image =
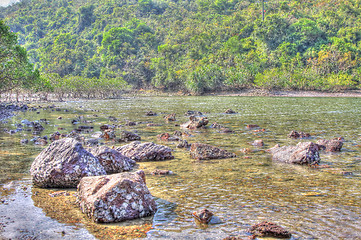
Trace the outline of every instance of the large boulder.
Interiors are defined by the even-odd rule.
[[[89,176],[102,175],[106,174],[104,167],[100,164],[99,160],[83,148],[82,144],[73,138],[64,138],[53,142],[36,157],[30,169],[33,183],[38,187],[51,188],[72,188],[76,187],[82,177]]]
[[[173,159],[174,157],[172,154],[172,149],[168,147],[162,145],[158,145],[154,143],[150,142],[140,143],[142,142],[136,141],[129,144],[120,147],[115,150],[119,151],[122,154],[136,161],[136,162],[149,161],[157,161],[169,159]]]
[[[181,125],[181,127],[191,129],[195,129],[199,128],[204,127],[208,124],[209,121],[208,121],[207,117],[202,117],[190,116],[189,119],[189,121]]]
[[[107,174],[119,173],[124,171],[128,171],[132,170],[134,165],[135,165],[135,161],[123,155],[119,152],[106,146],[103,146],[99,147],[91,148],[90,151],[100,162],[100,163],[104,168]]]
[[[193,143],[191,146],[190,150],[190,154],[192,158],[199,160],[211,159],[215,159],[232,158],[237,156],[233,153],[227,152],[228,151],[207,144],[197,143]]]
[[[330,152],[334,152],[341,151],[342,145],[343,147],[343,143],[342,139],[340,139],[336,138],[338,139],[334,139],[328,140],[322,139],[316,142],[320,147],[326,151]]]
[[[145,183],[145,175],[143,171],[139,171],[134,173],[122,173],[104,176],[88,177],[83,178],[78,185],[77,202],[83,212],[94,221],[104,223],[117,222],[144,217],[152,215],[156,212],[157,208],[156,204]]]
[[[272,159],[279,162],[296,164],[305,165],[312,165],[319,164],[320,160],[319,152],[320,148],[319,145],[311,142],[301,142],[294,146],[285,146],[281,147],[278,145],[268,150],[272,155]]]

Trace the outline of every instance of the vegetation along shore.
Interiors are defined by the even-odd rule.
[[[360,88],[361,64],[359,60],[361,56],[360,43],[361,38],[359,6],[358,1],[325,0],[309,1],[245,1],[235,0],[159,1],[147,0],[121,1],[103,0],[99,1],[65,0],[24,0],[6,7],[0,7],[1,48],[6,50],[1,54],[0,93],[24,89],[40,93],[46,98],[48,93],[56,94],[59,99],[70,97],[103,98],[119,97],[122,92],[141,89],[196,94],[203,94],[254,88],[268,90],[304,90],[332,92]]]

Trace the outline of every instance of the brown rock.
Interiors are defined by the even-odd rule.
[[[128,171],[132,170],[135,164],[135,161],[123,155],[119,152],[106,146],[100,146],[102,147],[98,147],[92,148],[90,149],[90,153],[92,153],[98,159],[100,163],[104,168],[107,174],[119,173],[124,171]]]
[[[254,146],[260,147],[264,146],[264,143],[262,139],[258,139],[260,140],[256,140],[251,144]]]
[[[323,139],[316,142],[321,148],[329,152],[336,152],[341,151],[341,149],[343,145],[343,141],[341,140],[336,139],[328,140]]]
[[[178,136],[174,135],[172,136],[168,133],[164,133],[157,135],[157,139],[161,141],[179,141],[181,140]]]
[[[164,119],[167,121],[176,121],[176,114],[174,113],[170,114],[169,114],[165,116],[164,115]]]
[[[191,147],[191,143],[190,145],[187,140],[182,140],[177,146],[177,148],[190,148]]]
[[[105,140],[115,139],[116,137],[115,131],[112,129],[107,129],[105,130],[104,130],[102,134],[99,136],[102,138],[107,139]]]
[[[141,138],[138,134],[128,131],[123,130],[122,132],[121,130],[121,135],[119,139],[116,139],[121,142],[136,141],[141,140]]]
[[[192,216],[197,220],[202,223],[207,224],[210,222],[213,216],[213,213],[207,209],[201,209],[203,210],[196,211],[192,213]]]
[[[294,146],[285,146],[281,147],[278,145],[268,150],[272,155],[272,159],[275,161],[287,163],[298,164],[303,165],[307,164],[308,165],[315,165],[319,164],[320,160],[319,151],[320,149],[318,145],[314,143],[310,142],[301,142]]]
[[[223,113],[228,114],[233,114],[238,113],[236,112],[231,109],[228,109]]]
[[[149,111],[146,113],[146,116],[156,116],[157,114],[155,112]]]
[[[157,161],[169,159],[173,159],[172,153],[172,149],[168,147],[160,145],[155,144],[151,142],[147,142],[143,143],[136,141],[129,144],[120,147],[115,150],[119,151],[122,154],[138,162],[147,161]]]
[[[289,138],[300,139],[305,138],[309,138],[312,136],[308,133],[293,131],[291,131],[288,136]]]
[[[163,170],[157,169],[151,172],[152,175],[172,175],[173,173],[172,171],[168,170]]]
[[[190,153],[191,157],[198,160],[213,159],[219,159],[236,157],[237,156],[233,153],[228,152],[225,150],[206,144],[198,143],[193,143],[191,146]]]
[[[249,124],[245,127],[248,129],[251,129],[258,128],[260,127],[256,124]]]
[[[84,177],[80,182],[78,186],[77,203],[85,214],[95,222],[102,222],[104,223],[117,222],[144,217],[152,215],[156,212],[157,208],[156,204],[145,183],[143,170],[135,173],[122,173],[104,176],[88,177]]]
[[[65,138],[53,142],[36,157],[30,169],[33,183],[38,187],[51,188],[49,187],[60,188],[72,188],[76,187],[82,177],[86,176],[103,175],[106,173],[103,167],[99,162],[97,158],[83,148],[82,144],[74,139],[70,138]]]
[[[283,228],[283,227],[277,225],[277,224],[270,222],[264,221],[262,222],[252,226],[249,231],[252,234],[258,237],[266,237],[285,238],[289,238],[291,237],[291,233]]]

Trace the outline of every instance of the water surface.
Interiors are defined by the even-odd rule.
[[[360,130],[361,98],[291,98],[245,97],[141,97],[116,100],[63,102],[56,105],[62,109],[71,109],[70,112],[47,110],[41,110],[39,114],[35,112],[20,113],[5,123],[0,124],[0,156],[1,160],[0,173],[0,180],[6,187],[10,184],[22,186],[28,184],[30,190],[29,169],[34,158],[44,147],[31,145],[20,145],[20,138],[31,138],[31,132],[21,131],[12,135],[2,132],[3,128],[16,129],[15,125],[25,118],[32,121],[46,118],[49,123],[42,135],[47,135],[56,131],[63,133],[69,132],[75,127],[70,121],[81,115],[88,123],[82,125],[94,125],[94,131],[85,135],[90,136],[99,130],[99,126],[105,123],[123,125],[127,121],[134,121],[140,123],[135,126],[124,126],[120,129],[135,131],[141,136],[143,141],[149,141],[170,146],[174,151],[175,160],[139,163],[139,168],[149,172],[155,169],[170,169],[176,174],[171,176],[157,176],[147,175],[147,186],[157,201],[159,209],[156,215],[152,218],[129,224],[138,224],[151,223],[153,228],[145,236],[150,239],[221,239],[230,235],[249,236],[247,230],[250,226],[263,220],[273,221],[289,229],[293,234],[293,239],[361,239],[361,155]],[[232,129],[233,133],[223,134],[214,129],[202,129],[190,132],[192,136],[185,138],[189,143],[200,142],[215,145],[237,154],[237,158],[205,161],[197,161],[189,157],[189,153],[183,149],[177,149],[175,144],[160,142],[155,138],[158,134],[166,132],[170,133],[181,129],[178,125],[188,120],[184,113],[188,110],[198,110],[205,114],[211,123],[216,122]],[[265,150],[277,144],[284,145],[294,145],[301,141],[316,141],[322,138],[329,139],[342,136],[346,139],[341,153],[321,153],[321,162],[324,168],[317,169],[300,166],[277,164],[273,163],[270,156]],[[207,208],[222,220],[221,224],[210,225],[206,228],[196,225],[190,213],[201,208]],[[95,236],[91,228],[85,225],[69,232],[70,236],[82,235],[84,239],[90,239]],[[291,130],[303,131],[311,134],[313,138],[306,140],[294,140],[286,137]],[[72,225],[61,220],[49,217],[43,219],[45,229],[48,223],[56,221],[61,229]],[[176,113],[177,122],[165,122],[163,116],[170,113]],[[257,132],[246,128],[247,124],[256,124],[267,131]],[[266,145],[258,148],[248,143],[262,138]],[[18,187],[17,193],[2,194],[6,202],[21,192]],[[34,208],[43,210],[35,213],[50,216],[46,209],[35,203]],[[5,227],[2,235],[8,238],[12,228]],[[159,114],[156,116],[144,116],[149,109]],[[229,108],[233,109],[238,114],[223,114]],[[146,127],[149,122],[161,124],[157,127]],[[31,191],[29,201],[21,200],[34,205]],[[109,121],[108,116],[117,117],[117,122]],[[243,148],[252,149],[251,153],[242,153]],[[1,206],[0,213],[4,216],[8,216]],[[109,145],[122,145],[114,142],[104,142]],[[44,234],[38,237],[52,236]],[[60,115],[64,119],[56,119]]]

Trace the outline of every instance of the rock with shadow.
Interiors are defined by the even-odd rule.
[[[145,183],[145,175],[143,171],[138,171],[134,173],[122,173],[104,176],[84,177],[79,183],[77,191],[77,203],[85,214],[95,222],[104,223],[118,222],[150,216],[154,214],[157,210],[156,204]]]
[[[116,150],[120,152],[122,154],[136,161],[136,162],[151,161],[158,161],[170,159],[173,159],[174,157],[172,154],[172,149],[166,146],[160,145],[150,142],[146,142],[142,143],[138,141],[136,141],[131,143],[117,148]]]
[[[319,151],[320,149],[319,145],[312,142],[301,142],[294,146],[286,146],[280,147],[278,144],[274,147],[268,150],[272,155],[272,160],[278,162],[293,164],[306,165],[318,165],[320,161]]]

